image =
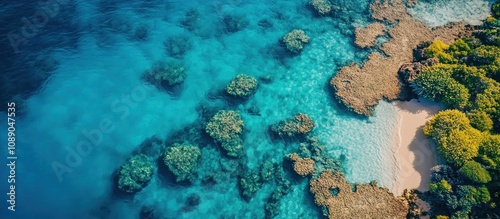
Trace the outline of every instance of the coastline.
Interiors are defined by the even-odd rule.
[[[393,104],[395,106],[397,114],[397,128],[396,126],[397,139],[395,139],[394,149],[396,164],[396,178],[392,192],[396,195],[401,195],[405,189],[415,189],[421,191],[427,191],[431,173],[431,168],[438,164],[438,155],[432,142],[424,136],[422,129],[425,124],[433,115],[442,110],[442,106],[434,102],[426,100],[419,100],[414,99],[408,102],[400,101],[394,101]]]

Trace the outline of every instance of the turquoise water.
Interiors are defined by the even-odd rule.
[[[59,63],[54,73],[41,89],[26,101],[25,115],[17,121],[18,148],[18,189],[16,218],[29,218],[35,215],[51,218],[137,218],[142,205],[152,205],[165,218],[263,218],[265,203],[275,185],[267,184],[248,202],[240,197],[235,176],[228,175],[224,181],[212,186],[206,186],[198,179],[191,185],[175,184],[157,173],[148,186],[134,196],[113,196],[113,172],[148,138],[155,136],[164,141],[171,135],[197,120],[199,106],[206,105],[222,109],[239,110],[245,122],[245,166],[255,168],[265,160],[281,163],[285,154],[297,150],[297,144],[270,140],[267,127],[300,112],[307,113],[318,124],[313,133],[326,145],[330,154],[340,159],[349,181],[355,183],[365,183],[376,179],[380,185],[392,188],[395,178],[392,151],[396,118],[392,104],[382,102],[376,109],[375,116],[367,119],[350,113],[333,98],[327,83],[339,67],[355,62],[362,62],[367,53],[356,48],[353,43],[354,26],[364,26],[368,21],[368,1],[336,1],[344,10],[331,17],[317,17],[304,1],[153,1],[76,1],[70,22],[73,29],[66,34],[79,36],[73,48],[55,48],[48,54]],[[184,85],[171,92],[161,91],[141,80],[142,73],[157,61],[176,59],[186,66],[187,76]],[[317,218],[322,214],[310,197],[306,179],[292,178],[292,191],[281,200],[281,214],[276,218]],[[255,95],[244,102],[229,102],[219,95],[231,78],[240,72],[259,78],[268,78],[271,82],[261,83]],[[311,41],[300,55],[288,54],[277,42],[283,35],[294,28],[303,29],[311,37]],[[222,169],[221,165],[232,166],[237,161],[224,158],[212,144],[202,148],[202,172]],[[184,55],[169,56],[164,46],[165,39],[181,37],[191,45]],[[241,16],[248,21],[248,26],[238,32],[226,32],[221,20],[227,15]],[[193,7],[200,12],[200,25],[190,32],[178,24]],[[71,157],[88,135],[95,137],[96,129],[103,136],[79,158]],[[200,195],[200,204],[189,211],[182,210],[187,198],[193,194]],[[55,162],[68,166],[69,171],[58,177],[53,168]],[[139,39],[134,33],[140,27],[146,27],[149,36]],[[112,126],[112,130],[103,134],[102,123]],[[42,40],[47,32],[42,32],[32,40]],[[248,112],[257,108],[260,115]],[[0,122],[6,123],[2,116]]]

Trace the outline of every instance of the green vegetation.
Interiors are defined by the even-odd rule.
[[[491,177],[487,170],[483,168],[480,164],[474,161],[469,161],[461,168],[460,168],[459,172],[467,179],[474,183],[487,183],[491,181]]]
[[[436,114],[424,127],[424,134],[436,142],[438,152],[451,167],[441,166],[435,168],[427,194],[435,218],[495,218],[500,209],[496,206],[500,201],[500,134],[500,59],[500,39],[498,35],[500,28],[500,23],[497,19],[500,15],[500,3],[495,3],[492,9],[494,17],[487,18],[482,27],[470,37],[460,39],[449,45],[439,41],[433,42],[424,52],[426,58],[439,58],[439,64],[424,67],[420,73],[411,85],[414,91],[420,96],[441,102],[449,108]]]
[[[193,180],[198,167],[198,164],[201,156],[201,152],[199,148],[195,146],[175,144],[166,150],[163,160],[165,164],[169,169],[176,177],[177,182],[187,180]]]

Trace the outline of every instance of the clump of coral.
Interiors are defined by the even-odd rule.
[[[227,93],[233,96],[240,97],[247,97],[255,93],[256,90],[258,86],[258,82],[257,81],[254,77],[247,75],[243,74],[239,74],[231,80],[231,82],[227,85],[226,90]]]
[[[343,175],[339,172],[333,172],[328,170],[321,173],[319,177],[310,181],[310,191],[314,194],[315,204],[325,207],[328,211],[328,218],[332,219],[341,218],[365,218],[368,216],[371,218],[406,218],[408,208],[401,200],[397,198],[391,193],[387,189],[378,187],[375,182],[368,184],[358,184],[354,192],[352,185],[348,183]]]
[[[200,159],[201,153],[200,149],[196,146],[175,144],[166,150],[163,160],[166,165],[169,169],[176,177],[177,182],[187,180],[193,180],[198,167],[198,164]]]
[[[302,158],[296,153],[292,153],[294,154],[290,154],[289,157],[293,162],[294,160],[293,168],[296,173],[302,176],[306,176],[310,174],[314,173],[315,169],[314,168],[314,164],[315,164],[314,160],[313,160],[309,158]]]
[[[258,172],[248,172],[241,175],[239,183],[241,191],[241,193],[244,199],[249,200],[262,186],[261,178]]]
[[[282,41],[288,50],[295,53],[299,53],[303,50],[304,46],[304,44],[309,43],[310,39],[310,37],[306,35],[304,31],[299,29],[295,29],[283,36]]]
[[[154,64],[152,68],[147,70],[143,75],[143,80],[153,85],[158,88],[169,89],[184,82],[186,75],[186,70],[183,65],[177,62],[159,62]]]
[[[226,31],[230,33],[234,33],[239,31],[245,28],[249,25],[249,21],[248,18],[242,15],[227,15],[223,17],[222,21],[224,25]]]
[[[189,37],[183,35],[179,35],[170,38],[164,41],[164,45],[166,50],[168,54],[169,55],[176,58],[182,58],[192,47],[192,45],[189,39]]]
[[[242,153],[243,149],[241,137],[242,131],[243,133],[244,123],[241,116],[238,112],[229,110],[219,110],[210,120],[207,124],[205,128],[206,132],[217,142],[221,144],[222,148],[226,151],[229,156],[237,157]]]
[[[321,15],[328,15],[331,11],[333,9],[333,5],[327,0],[311,0],[310,3],[317,12]]]
[[[140,190],[147,185],[147,184],[151,179],[153,175],[153,164],[147,156],[143,154],[139,154],[133,156],[124,163],[120,168],[118,175],[118,188],[125,192],[131,193],[136,192]]]
[[[188,30],[190,31],[194,31],[195,29],[199,28],[201,19],[200,16],[201,14],[199,10],[194,8],[187,11],[183,18],[179,21],[180,24]]]
[[[308,115],[303,113],[298,113],[300,114],[295,115],[293,119],[288,119],[284,121],[282,121],[275,125],[271,126],[271,130],[276,133],[280,136],[292,137],[300,134],[304,135],[307,134],[312,131],[312,130],[315,126],[314,122]]]

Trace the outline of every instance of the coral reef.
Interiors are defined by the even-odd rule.
[[[192,194],[190,194],[187,198],[182,209],[184,212],[188,212],[192,211],[201,203],[201,199],[200,196],[194,193]]]
[[[276,169],[275,165],[271,162],[269,161],[265,161],[260,167],[260,175],[263,181],[267,182],[273,179]]]
[[[241,137],[242,131],[243,133],[244,123],[239,112],[228,110],[221,110],[217,112],[207,124],[205,128],[206,132],[217,142],[221,144],[222,148],[227,152],[228,156],[236,157],[242,154],[243,148]]]
[[[355,44],[361,48],[370,47],[374,46],[376,43],[376,38],[379,36],[383,35],[385,30],[387,29],[385,25],[379,22],[374,22],[369,25],[365,28],[356,28],[355,33]]]
[[[229,94],[233,96],[240,97],[247,97],[255,93],[256,90],[258,86],[258,82],[257,81],[254,77],[248,75],[242,74],[238,74],[240,75],[235,76],[227,86],[225,91]]]
[[[353,191],[352,185],[348,183],[342,174],[338,172],[334,172],[327,170],[322,173],[319,177],[310,181],[310,190],[314,195],[315,203],[328,209],[328,218],[332,219],[349,218],[405,218],[408,211],[408,208],[403,201],[397,198],[386,189],[378,187],[376,183],[364,184],[360,184],[356,185],[356,191]],[[332,194],[332,190],[337,192]]]
[[[201,18],[200,17],[200,12],[199,10],[194,8],[195,9],[190,9],[189,12],[188,10],[184,16],[179,22],[184,28],[190,31],[192,31],[198,28],[200,25]]]
[[[143,25],[140,26],[136,28],[134,34],[134,38],[139,41],[143,41],[147,39],[149,37],[149,33],[150,31],[148,26],[143,24]]]
[[[248,18],[243,15],[225,15],[222,20],[222,22],[224,25],[226,31],[230,33],[234,33],[239,31],[245,28],[249,25],[249,21]]]
[[[177,182],[181,181],[188,180],[192,181],[197,170],[200,159],[201,153],[200,149],[196,146],[175,144],[165,150],[166,151],[163,160],[165,164],[169,169],[176,177]]]
[[[303,50],[304,44],[309,43],[310,39],[310,37],[306,35],[304,31],[299,29],[295,29],[283,36],[282,41],[288,50],[295,53],[299,53]]]
[[[453,23],[443,27],[431,29],[422,23],[415,20],[406,12],[406,8],[402,0],[383,1],[377,0],[370,5],[372,16],[375,20],[384,21],[395,25],[388,32],[391,38],[389,42],[383,44],[380,48],[387,57],[386,59],[378,52],[373,52],[369,55],[366,63],[361,68],[358,64],[353,64],[343,67],[329,83],[335,91],[336,97],[346,106],[356,113],[366,115],[372,115],[374,106],[383,98],[391,100],[397,98],[400,91],[400,85],[398,79],[398,69],[402,63],[408,63],[412,61],[412,53],[413,49],[423,42],[439,39],[445,42],[451,42],[466,30],[464,23]]]
[[[297,153],[293,153],[288,156],[293,162],[294,160],[293,168],[295,172],[301,176],[306,176],[311,174],[315,172],[314,165],[315,161],[309,158],[301,158]]]
[[[286,175],[282,167],[277,164],[275,164],[274,171],[274,179],[276,186],[270,197],[268,199],[265,205],[265,218],[273,218],[278,215],[280,214],[280,202],[283,197],[290,192],[291,188],[291,182],[288,180]]]
[[[143,75],[143,80],[146,82],[151,84],[160,89],[170,89],[175,86],[183,83],[185,79],[186,75],[184,66],[177,62],[173,61],[165,62],[161,61],[154,64],[152,68],[145,71]]]
[[[271,130],[276,133],[280,136],[285,137],[292,137],[300,134],[304,135],[307,134],[312,131],[312,130],[315,126],[314,122],[308,115],[303,113],[298,113],[300,114],[295,115],[293,119],[288,119],[284,121],[282,121],[277,124],[271,126]]]
[[[192,47],[192,45],[189,39],[191,39],[190,38],[184,35],[179,35],[170,38],[164,41],[164,45],[168,55],[169,55],[176,58],[183,58],[187,51],[189,51]]]
[[[326,170],[338,171],[342,171],[340,161],[334,158],[330,155],[326,149],[326,146],[321,143],[316,137],[308,137],[305,141],[300,143],[299,150],[299,156],[303,158],[311,158],[314,162],[314,167],[315,173],[312,175],[317,175],[317,173],[320,173]]]
[[[120,168],[118,174],[118,188],[124,192],[133,193],[138,191],[145,187],[151,179],[153,175],[153,164],[147,156],[143,154],[139,154],[133,156],[124,163]]]
[[[262,187],[262,184],[260,176],[258,172],[246,172],[241,175],[239,182],[239,185],[241,190],[241,194],[245,200],[247,200],[251,199],[256,192]]]
[[[327,15],[332,11],[333,7],[332,3],[328,0],[311,0],[310,3],[310,4],[315,10],[317,12],[321,15]]]

